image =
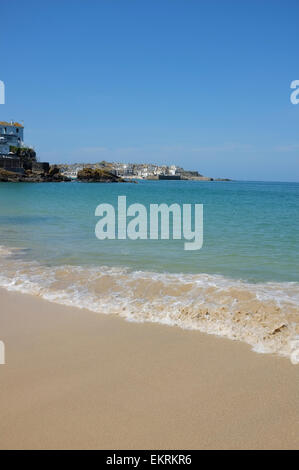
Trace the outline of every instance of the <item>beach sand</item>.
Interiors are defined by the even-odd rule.
[[[0,338],[6,345],[6,364],[0,366],[0,449],[90,449],[263,449],[267,448],[284,449],[299,448],[299,366],[292,365],[288,359],[275,356],[256,354],[245,344],[178,328],[146,323],[129,323],[118,317],[95,314],[88,311],[59,305],[27,295],[0,290]]]

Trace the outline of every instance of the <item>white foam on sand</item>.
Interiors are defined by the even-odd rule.
[[[146,322],[155,322],[222,336],[235,340],[243,341],[251,345],[254,351],[261,353],[274,353],[289,357],[293,364],[299,363],[299,283],[291,282],[278,283],[274,282],[253,284],[238,280],[229,279],[219,275],[199,274],[177,274],[136,271],[132,271],[128,269],[103,266],[95,267],[65,266],[48,267],[35,262],[22,261],[14,256],[18,251],[0,246],[0,286],[8,289],[38,296],[56,303],[88,309],[97,313],[120,315],[129,321]]]

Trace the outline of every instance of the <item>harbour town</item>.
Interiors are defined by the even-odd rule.
[[[0,182],[65,182],[77,180],[87,182],[120,182],[136,180],[183,180],[206,181],[229,181],[225,178],[215,178],[204,176],[197,171],[193,170],[186,170],[180,166],[172,165],[159,165],[151,163],[126,163],[102,161],[95,163],[81,163],[50,165],[49,162],[39,162],[34,148],[25,145],[24,140],[24,125],[18,122],[12,121],[0,121]]]

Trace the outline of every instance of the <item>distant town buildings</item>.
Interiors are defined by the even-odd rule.
[[[160,166],[152,163],[129,163],[109,162],[103,161],[98,163],[88,164],[81,164],[77,163],[68,165],[59,165],[60,170],[63,175],[73,179],[76,179],[78,171],[82,170],[83,168],[100,169],[106,169],[117,176],[129,179],[165,179],[163,180],[172,179],[207,179],[196,171],[189,171],[174,165],[169,166],[165,165]]]
[[[84,168],[97,169],[106,170],[114,175],[125,179],[164,180],[189,180],[212,181],[213,178],[203,176],[197,171],[190,171],[175,165],[159,165],[151,163],[126,163],[102,161],[97,163],[86,164],[80,163],[55,165],[59,170],[61,175],[71,179],[77,179],[78,172]],[[48,173],[50,168],[49,163],[37,161],[35,151],[31,148],[24,146],[24,126],[17,122],[12,121],[8,122],[4,121],[0,121],[0,168],[12,172],[26,174],[31,172],[36,173]]]

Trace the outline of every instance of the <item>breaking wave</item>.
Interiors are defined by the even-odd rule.
[[[102,267],[58,266],[52,267],[22,260],[22,250],[0,247],[0,287],[38,296],[50,301],[70,306],[85,308],[97,313],[118,315],[130,321],[145,322],[155,322],[222,336],[235,340],[243,341],[251,345],[254,351],[262,353],[274,353],[289,357],[294,364],[299,363],[299,282],[271,282],[254,284],[226,278],[220,275],[196,274],[176,274],[139,271],[133,271],[127,268]]]

